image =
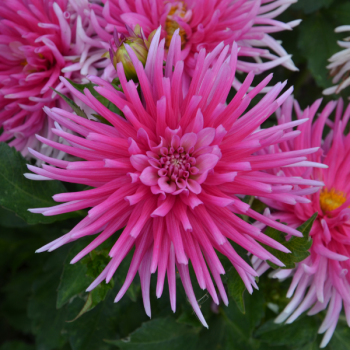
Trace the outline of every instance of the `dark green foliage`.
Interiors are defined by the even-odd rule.
[[[228,293],[236,303],[241,312],[244,313],[245,311],[244,299],[243,296],[246,289],[246,288],[242,280],[237,271],[233,268],[232,268],[228,271],[227,275],[228,283],[227,282],[228,289]]]
[[[302,261],[310,255],[309,250],[312,244],[312,240],[309,236],[310,231],[313,223],[317,216],[316,212],[312,217],[296,229],[303,234],[303,237],[297,237],[293,236],[287,241],[285,238],[286,234],[270,227],[267,228],[264,233],[276,241],[280,243],[291,251],[291,253],[284,253],[276,250],[265,245],[263,246],[273,254],[281,261],[285,264],[284,268],[289,269],[294,268],[296,263]],[[269,265],[275,268],[278,268],[278,266],[268,261]]]
[[[317,321],[314,317],[309,317],[305,316],[305,317],[299,319],[288,325],[278,324],[271,320],[259,327],[254,334],[256,338],[271,345],[296,346],[301,346],[308,343],[313,342],[316,338],[319,325]]]
[[[308,17],[303,21],[297,47],[308,57],[308,68],[319,86],[325,88],[332,85],[331,81],[328,76],[329,74],[325,67],[328,63],[328,59],[336,52],[340,50],[340,49],[336,42],[339,37],[334,31],[334,25],[330,19],[330,17],[326,12],[317,14],[316,16]]]
[[[102,104],[110,110],[115,113],[121,116],[123,116],[123,115],[122,111],[111,102],[107,99],[98,93],[94,88],[95,85],[91,83],[85,84],[78,84],[68,79],[67,79],[72,85],[75,88],[82,93],[85,94],[84,90],[86,89]],[[108,125],[112,125],[111,123],[101,116],[96,114],[93,115],[102,122]],[[120,89],[117,85],[113,84],[113,85],[117,90],[121,90]]]
[[[44,223],[49,223],[68,218],[77,214],[66,214],[55,216],[44,216],[40,214],[29,213],[28,208],[49,207],[55,204],[51,197],[57,193],[65,192],[66,190],[62,183],[58,181],[33,181],[25,178],[23,174],[29,172],[26,165],[26,162],[20,153],[16,152],[14,148],[10,148],[6,143],[0,143],[0,206],[12,211],[29,224]],[[4,226],[12,226],[9,222],[10,218],[4,219]],[[18,225],[24,224],[20,220]],[[3,213],[2,215],[7,215]]]
[[[83,118],[87,118],[87,116],[85,112],[72,100],[66,96],[55,90],[54,90],[64,101],[68,103],[68,104],[77,115],[83,117]]]
[[[198,340],[198,336],[197,336],[194,328],[178,323],[171,318],[159,318],[145,323],[138,329],[125,338],[118,340],[109,340],[106,342],[117,346],[122,350],[138,350],[136,349],[143,350],[163,349],[172,350],[189,350],[194,349]]]
[[[325,8],[327,9],[333,2],[333,0],[320,0],[316,1],[312,0],[302,0],[304,1],[300,1],[293,5],[294,9],[302,10],[305,14],[309,14],[314,12],[320,9]]]

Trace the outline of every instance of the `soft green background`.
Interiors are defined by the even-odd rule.
[[[50,206],[53,202],[49,197],[54,193],[78,189],[74,185],[51,182],[34,182],[24,179],[21,174],[25,171],[25,161],[5,145],[1,145],[0,150],[0,282],[0,350],[68,350],[147,349],[186,350],[194,349],[275,350],[316,350],[320,341],[317,331],[323,316],[309,317],[303,316],[291,325],[285,326],[276,325],[272,322],[277,313],[271,310],[277,307],[281,310],[287,302],[285,296],[290,280],[280,283],[263,276],[259,282],[260,290],[254,292],[253,297],[244,292],[245,314],[239,296],[231,297],[229,306],[213,307],[208,295],[196,286],[195,291],[210,328],[206,330],[201,327],[186,299],[180,280],[177,281],[177,311],[174,315],[170,309],[167,287],[159,301],[155,297],[155,282],[153,276],[151,290],[152,320],[145,315],[140,294],[140,285],[137,277],[125,296],[117,305],[113,300],[126,275],[130,256],[122,264],[114,281],[109,285],[102,285],[90,294],[83,292],[108,261],[107,254],[113,238],[93,254],[73,266],[68,263],[76,252],[89,243],[89,238],[70,244],[51,253],[34,254],[35,250],[68,231],[82,218],[83,212],[61,217],[45,217],[27,212],[28,207]],[[294,31],[275,34],[289,53],[293,54],[293,60],[301,71],[294,73],[279,67],[274,70],[274,82],[288,80],[288,85],[295,85],[295,95],[303,108],[321,96],[322,89],[332,85],[326,69],[327,59],[340,49],[335,42],[347,34],[334,34],[334,27],[350,23],[350,0],[300,0],[278,18],[285,22],[300,18],[304,21]],[[338,350],[350,349],[350,332],[346,325],[344,316],[341,316],[337,329],[327,349]],[[233,270],[228,273],[228,278],[236,282]],[[345,99],[349,96],[350,88],[341,93]],[[238,290],[242,287],[238,283],[230,287]],[[256,77],[255,82],[259,82],[266,74]],[[264,124],[268,126],[274,122],[273,118]],[[326,97],[324,103],[335,97]]]

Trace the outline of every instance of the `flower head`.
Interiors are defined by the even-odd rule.
[[[201,48],[205,48],[209,53],[221,42],[231,45],[235,40],[240,48],[239,54],[240,58],[237,63],[237,69],[244,72],[253,71],[257,74],[282,64],[288,69],[297,70],[288,54],[276,40],[268,34],[284,30],[290,30],[301,21],[294,21],[286,24],[273,19],[291,5],[295,0],[262,1],[258,0],[244,0],[234,1],[222,0],[208,1],[204,0],[194,1],[187,0],[179,1],[172,0],[168,1],[161,0],[153,1],[148,0],[140,1],[132,0],[127,3],[116,0],[103,0],[104,7],[92,6],[91,20],[97,34],[96,42],[99,46],[101,40],[107,42],[111,39],[111,34],[115,28],[120,32],[125,34],[125,23],[133,29],[137,24],[141,26],[146,36],[162,25],[161,38],[165,38],[165,50],[169,50],[171,40],[174,33],[177,29],[181,40],[182,58],[185,63],[185,72],[193,77],[196,59],[195,58]],[[270,48],[274,53],[269,52]]]
[[[117,70],[123,92],[118,91],[109,83],[97,77],[89,77],[96,86],[95,90],[123,111],[124,118],[107,109],[85,88],[85,95],[76,90],[63,78],[64,83],[71,92],[113,125],[111,126],[91,121],[57,108],[45,109],[53,120],[78,134],[73,135],[56,128],[51,132],[69,141],[70,147],[39,137],[43,143],[83,159],[75,162],[59,161],[33,151],[38,158],[50,164],[42,167],[27,166],[36,174],[25,174],[30,179],[56,179],[96,187],[87,191],[54,195],[56,201],[66,203],[50,208],[31,209],[32,212],[53,215],[90,207],[87,217],[67,234],[42,248],[38,251],[53,250],[80,237],[102,232],[71,261],[76,262],[121,228],[125,228],[110,252],[111,261],[102,273],[88,289],[92,289],[105,279],[108,283],[127,253],[135,246],[135,250],[125,283],[116,297],[116,302],[123,296],[138,271],[140,275],[145,309],[150,316],[149,286],[151,273],[158,271],[157,296],[162,295],[165,273],[168,277],[171,305],[175,312],[175,265],[178,270],[188,298],[201,322],[206,325],[195,297],[189,275],[188,264],[191,260],[200,288],[207,289],[215,302],[219,301],[209,270],[214,278],[223,301],[227,304],[228,300],[219,275],[225,272],[216,252],[226,255],[240,275],[250,293],[256,285],[254,277],[257,273],[234,251],[230,239],[261,258],[269,259],[279,265],[284,265],[257,242],[263,243],[286,252],[285,248],[234,214],[248,215],[293,235],[301,235],[298,231],[259,215],[239,198],[243,195],[257,195],[278,200],[304,200],[293,188],[294,184],[305,183],[299,178],[283,179],[277,176],[267,176],[261,171],[277,166],[289,166],[306,159],[305,155],[316,150],[308,149],[297,152],[284,152],[268,158],[254,154],[262,148],[297,136],[284,131],[305,121],[292,122],[265,130],[258,130],[261,123],[268,118],[289,95],[292,89],[277,97],[285,85],[279,83],[253,108],[242,116],[252,98],[270,81],[271,75],[247,94],[254,75],[250,74],[227,107],[225,103],[233,81],[237,62],[237,45],[233,45],[230,56],[228,47],[220,44],[207,56],[204,48],[200,51],[193,79],[189,85],[184,73],[184,63],[181,59],[181,38],[177,29],[172,39],[164,68],[165,38],[159,43],[161,33],[159,29],[152,40],[145,68],[128,44],[124,45],[135,66],[141,91],[141,98],[134,82],[126,80],[123,65],[118,62]],[[307,180],[305,185],[320,186],[320,182]]]
[[[129,55],[124,44],[126,44],[130,46],[134,52],[139,61],[145,66],[147,58],[149,46],[152,37],[155,32],[151,33],[149,38],[147,41],[142,30],[143,29],[138,26],[135,27],[135,31],[132,31],[130,27],[126,26],[129,33],[127,37],[124,34],[118,35],[117,31],[118,30],[114,29],[113,37],[114,41],[114,46],[111,41],[111,46],[109,50],[109,56],[116,70],[117,63],[121,62],[123,64],[125,75],[127,79],[137,79],[137,76],[135,68]],[[116,50],[113,49],[115,44]]]
[[[326,68],[330,69],[330,74],[333,78],[332,82],[335,84],[339,83],[339,84],[324,90],[322,94],[329,95],[335,93],[340,93],[344,89],[350,85],[350,79],[349,75],[350,71],[350,42],[349,44],[350,37],[346,37],[343,41],[338,41],[338,45],[345,49],[335,54],[329,59],[330,63]],[[350,25],[346,25],[335,28],[336,33],[346,32],[350,31]]]
[[[56,106],[58,96],[49,88],[53,88],[64,93],[64,87],[59,80],[60,75],[81,81],[84,67],[87,73],[96,74],[96,69],[92,68],[88,69],[89,65],[83,66],[86,56],[82,55],[86,46],[79,37],[80,26],[87,25],[88,18],[79,15],[87,5],[87,1],[70,0],[54,1],[39,0],[34,2],[23,0],[4,0],[1,4],[0,15],[1,19],[0,30],[0,54],[1,58],[0,69],[0,126],[4,128],[0,141],[11,141],[10,145],[21,151],[26,156],[28,147],[35,147],[37,141],[35,137],[36,132],[51,135],[52,121],[48,121],[42,109],[44,105]],[[64,106],[62,100],[57,106]]]
[[[349,325],[350,323],[350,279],[347,273],[350,267],[350,245],[350,190],[349,183],[350,169],[349,165],[350,157],[350,135],[343,134],[350,118],[350,104],[343,115],[343,100],[328,103],[315,122],[314,118],[321,103],[319,99],[309,108],[302,112],[295,101],[295,110],[298,118],[309,118],[308,122],[298,127],[301,137],[297,140],[293,140],[280,144],[280,148],[274,150],[273,154],[279,150],[290,150],[295,152],[306,147],[320,147],[318,152],[308,155],[308,161],[300,164],[300,168],[275,169],[273,173],[283,177],[298,176],[324,182],[325,186],[314,193],[307,194],[307,190],[301,187],[298,194],[305,194],[310,203],[299,203],[295,205],[281,204],[269,199],[262,200],[274,209],[270,217],[286,223],[291,227],[297,227],[318,211],[318,215],[310,232],[313,241],[310,251],[311,255],[301,263],[293,270],[282,270],[272,273],[275,278],[285,278],[293,274],[293,280],[289,289],[287,296],[293,298],[275,322],[293,322],[299,315],[308,310],[308,315],[313,315],[327,308],[327,313],[318,333],[325,333],[321,344],[321,348],[327,345],[335,329],[343,305]],[[291,120],[293,99],[289,99],[283,106],[278,121],[282,124]],[[319,162],[324,164],[324,168],[304,168],[312,162]],[[328,126],[330,130],[323,140],[324,126]],[[335,107],[336,111],[334,122],[329,118]],[[261,266],[261,272],[265,269]]]

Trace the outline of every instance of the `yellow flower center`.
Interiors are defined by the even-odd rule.
[[[332,189],[329,192],[326,188],[321,191],[320,196],[320,205],[323,212],[331,211],[336,209],[340,207],[346,200],[346,198],[343,192]]]
[[[184,17],[186,13],[186,6],[183,2],[179,2],[178,4],[172,7],[168,14],[165,24],[165,30],[167,33],[167,35],[165,39],[165,45],[167,49],[169,48],[171,41],[172,38],[175,31],[180,28],[179,33],[179,34],[181,38],[181,46],[182,50],[185,47],[186,43],[186,33],[184,29],[180,27],[180,25],[171,17],[176,16],[183,18],[185,18]]]

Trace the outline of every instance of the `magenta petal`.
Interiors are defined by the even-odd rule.
[[[149,166],[149,158],[145,155],[139,154],[137,155],[133,155],[130,157],[130,161],[133,167],[137,170],[142,172],[145,168]]]
[[[162,177],[158,179],[158,184],[161,190],[165,192],[166,193],[171,193],[175,191],[176,190],[176,186],[175,182],[171,181],[168,177]]]
[[[144,169],[139,177],[142,183],[148,186],[153,186],[158,184],[158,180],[159,178],[158,174],[158,170],[152,167],[153,166],[148,166],[148,167]]]
[[[180,139],[178,135],[173,135],[171,143],[171,147],[173,147],[176,151],[180,145]]]
[[[194,133],[187,133],[181,137],[180,145],[184,148],[185,152],[187,152],[193,147],[194,147],[197,141],[197,135]]]
[[[203,129],[197,134],[198,140],[195,146],[195,149],[198,149],[205,146],[209,146],[213,141],[215,137],[215,133],[216,133],[214,128],[207,128]]]
[[[211,169],[213,169],[219,160],[219,157],[215,155],[211,154],[203,154],[196,158],[196,168],[198,168],[201,173],[202,173]]]
[[[187,186],[191,192],[196,193],[194,194],[199,194],[201,191],[201,185],[196,181],[192,179],[188,179],[187,182]]]

